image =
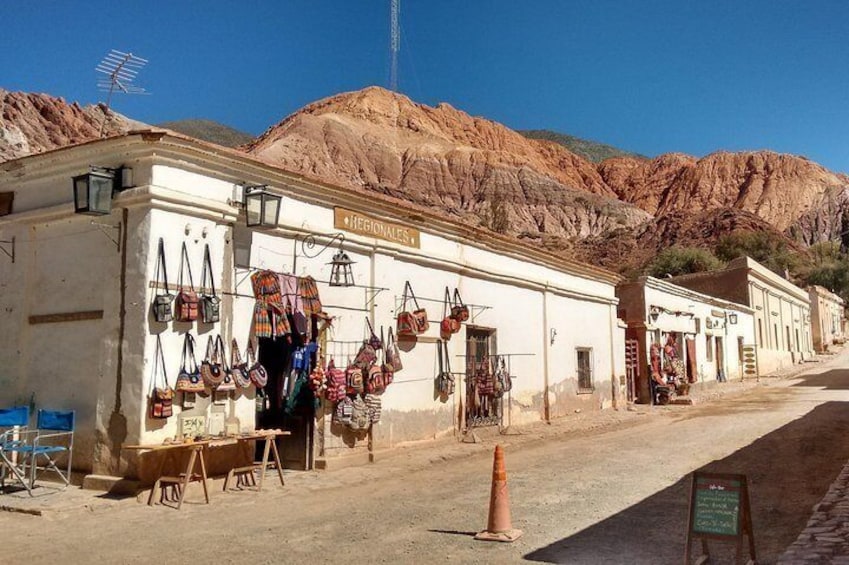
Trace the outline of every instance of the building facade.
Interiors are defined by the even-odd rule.
[[[638,402],[651,403],[649,381],[651,377],[651,346],[662,349],[671,337],[678,356],[683,363],[685,374],[678,376],[689,383],[697,385],[744,378],[744,351],[754,346],[754,313],[752,309],[737,303],[710,296],[652,277],[642,277],[635,281],[618,284],[616,293],[620,301],[620,317],[627,323],[626,342],[637,351],[635,371],[629,373],[628,389]]]
[[[285,171],[241,153],[161,130],[145,130],[0,164],[0,194],[12,194],[11,213],[0,217],[0,241],[12,242],[14,261],[0,258],[0,366],[0,404],[77,410],[74,466],[88,472],[126,476],[142,475],[136,457],[121,445],[159,443],[204,420],[207,432],[286,426],[294,435],[283,444],[285,462],[296,468],[322,467],[344,458],[371,461],[383,450],[408,442],[461,434],[478,426],[505,426],[555,418],[579,409],[600,409],[622,401],[624,373],[624,329],[617,319],[616,274],[534,250],[518,242],[443,217],[430,210],[370,192],[332,187]],[[290,373],[296,340],[309,339],[321,348],[314,362],[346,366],[363,342],[366,319],[385,336],[400,312],[414,308],[403,300],[409,282],[431,325],[417,337],[397,340],[404,366],[383,394],[381,422],[354,433],[333,418],[336,406],[323,398],[293,406]],[[244,356],[248,343],[258,343],[258,358],[269,370],[269,390],[243,389],[227,393],[177,394],[172,418],[151,419],[148,408],[160,343],[170,387],[175,384],[187,333],[194,336],[198,363],[210,338],[220,335],[227,351],[234,339]],[[257,339],[257,292],[251,281],[258,271],[315,280],[324,312],[306,329]],[[157,322],[150,310],[157,296],[189,287],[189,267],[198,294],[212,293],[210,275],[221,300],[219,322]],[[91,165],[123,173],[106,216],[75,214],[70,179],[89,172]],[[456,389],[447,397],[435,393],[435,377],[440,371],[438,349],[446,288],[453,297],[455,288],[469,308],[470,317],[446,343]],[[279,221],[264,229],[246,227],[245,192],[248,185],[281,199]],[[511,376],[512,389],[496,401],[481,399],[478,374],[497,359]],[[341,245],[352,262],[353,287],[331,286],[332,258]],[[164,281],[158,250],[161,240],[168,283]]]
[[[724,270],[673,277],[670,282],[712,296],[743,304],[754,310],[754,326],[759,371],[763,375],[812,357],[814,353],[811,328],[811,309],[809,296],[807,292],[748,257],[740,257],[731,261]]]
[[[845,305],[843,299],[837,295],[818,285],[814,285],[808,288],[811,307],[811,322],[814,348],[818,353],[826,352],[830,345],[845,342],[844,328],[845,324]]]

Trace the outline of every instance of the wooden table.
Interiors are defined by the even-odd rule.
[[[163,484],[172,486],[177,489],[177,509],[180,509],[189,483],[193,481],[200,481],[203,488],[205,502],[209,504],[206,467],[203,455],[203,450],[211,441],[195,441],[188,443],[176,443],[152,445],[124,445],[123,449],[143,451],[166,451],[165,455],[160,462],[156,475],[156,480],[151,491],[148,501],[148,505],[153,505],[155,494]],[[189,457],[185,472],[178,476],[163,476],[163,472],[166,462],[182,451],[189,451]],[[169,499],[163,489],[159,502]],[[199,472],[195,473],[195,467],[199,465]]]
[[[276,444],[276,437],[291,436],[291,431],[271,430],[258,430],[254,433],[249,435],[235,437],[235,439],[244,445],[248,446],[248,442],[255,441],[264,441],[263,457],[261,462],[252,463],[251,465],[232,469],[228,472],[223,489],[226,492],[233,477],[239,475],[245,475],[250,473],[251,478],[256,471],[260,471],[259,486],[256,485],[254,481],[252,486],[257,486],[257,491],[261,491],[267,469],[269,465],[274,464],[277,470],[278,476],[282,486],[286,486],[285,485],[279,453]],[[273,461],[269,461],[270,455],[273,455]],[[249,453],[251,460],[253,460],[253,454]]]
[[[276,444],[276,438],[291,435],[290,431],[272,430],[258,430],[252,433],[226,438],[209,439],[184,443],[149,444],[137,445],[123,445],[123,449],[147,452],[165,452],[157,469],[155,481],[148,500],[148,505],[153,505],[157,490],[170,486],[176,489],[176,508],[180,510],[189,482],[200,481],[203,488],[205,503],[209,503],[206,465],[204,457],[207,449],[237,444],[245,446],[249,458],[253,462],[253,453],[250,453],[250,442],[264,441],[263,460],[247,466],[230,469],[225,479],[224,488],[226,492],[232,479],[237,474],[245,475],[250,473],[252,477],[256,471],[260,471],[259,486],[254,481],[252,486],[257,486],[257,491],[261,491],[268,465],[275,465],[282,487],[285,485],[279,453]],[[186,451],[190,452],[184,472],[177,476],[162,476],[166,463]],[[159,502],[172,501],[163,489]],[[273,461],[268,460],[273,455]]]

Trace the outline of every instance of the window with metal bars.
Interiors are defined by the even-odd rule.
[[[592,348],[576,348],[577,360],[578,388],[578,392],[594,392],[591,356],[592,352]]]

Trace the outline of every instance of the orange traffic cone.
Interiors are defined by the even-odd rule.
[[[495,447],[491,497],[487,529],[477,534],[474,539],[489,541],[512,542],[522,536],[523,531],[512,528],[510,510],[506,471],[504,461],[504,453],[501,445]]]

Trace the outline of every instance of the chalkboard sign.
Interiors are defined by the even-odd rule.
[[[693,524],[691,529],[693,533],[735,537],[739,536],[740,532],[741,481],[736,479],[723,479],[700,476],[695,478],[693,502]]]
[[[705,556],[709,556],[707,539],[736,542],[737,547],[737,561],[741,562],[742,557],[743,539],[748,538],[750,561],[756,560],[752,528],[746,475],[694,472],[692,478],[686,553],[686,563],[690,563],[692,541],[697,538],[701,539],[702,550]]]

